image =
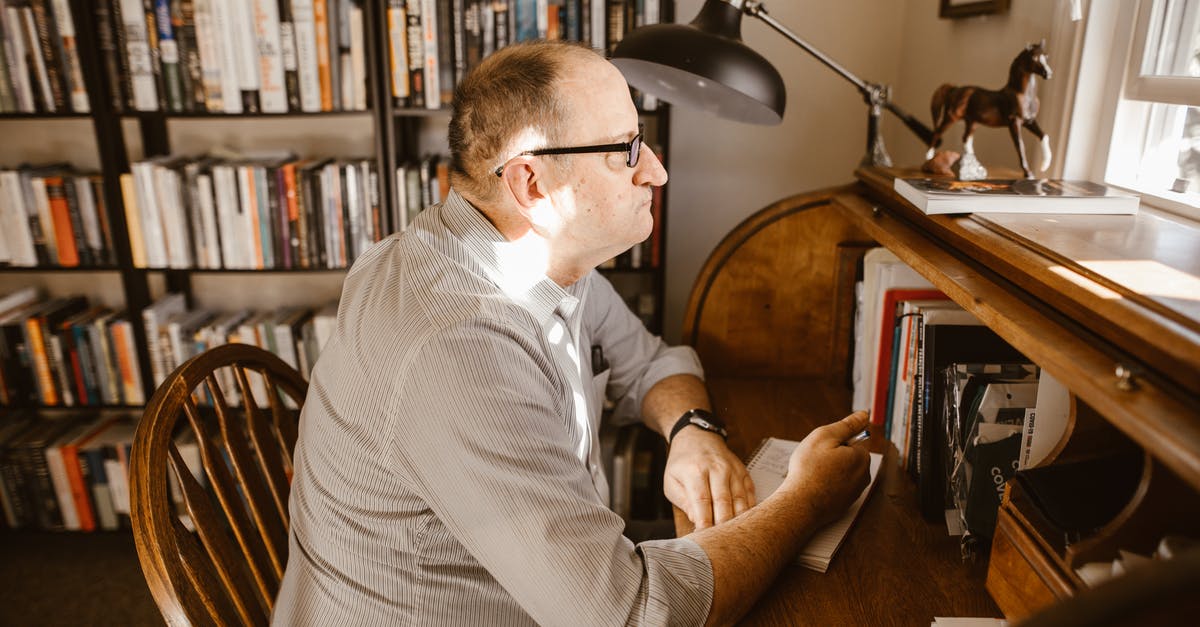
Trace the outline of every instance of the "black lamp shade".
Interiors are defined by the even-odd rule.
[[[786,103],[786,91],[780,74],[766,59],[744,44],[740,38],[741,11],[720,0],[709,0],[690,25],[662,24],[641,27],[627,34],[613,52],[612,61],[633,87],[671,103],[707,110],[721,117],[754,124],[775,125],[781,122]]]

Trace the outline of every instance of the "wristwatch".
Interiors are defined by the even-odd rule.
[[[691,425],[719,435],[724,439],[728,439],[728,433],[723,422],[710,411],[698,408],[694,408],[687,411],[678,419],[671,430],[668,440],[668,445],[673,441],[677,433],[687,426]]]

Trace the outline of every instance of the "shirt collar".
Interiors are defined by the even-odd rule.
[[[528,260],[517,245],[507,240],[484,215],[456,191],[451,189],[441,211],[445,225],[479,264],[488,278],[508,297],[532,314],[539,324],[545,325],[556,311],[568,321],[578,307],[579,299],[573,292],[577,293],[582,281],[574,283],[571,290],[565,289],[546,276],[543,269],[521,262]]]

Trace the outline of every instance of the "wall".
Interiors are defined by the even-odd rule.
[[[678,107],[672,113],[671,175],[665,322],[665,337],[676,342],[691,286],[706,257],[728,231],[759,209],[786,196],[849,182],[865,148],[866,108],[854,87],[760,22],[748,17],[743,24],[743,39],[779,68],[788,89],[788,106],[782,126],[757,127],[719,119],[707,114]],[[774,17],[862,79],[892,85],[894,102],[929,124],[929,97],[941,82],[972,83],[998,89],[1006,80],[1009,63],[1027,42],[1050,37],[1052,17],[1064,10],[1066,0],[1013,0],[1007,14],[952,20],[938,19],[938,0],[842,0],[835,2],[798,0],[764,3]],[[914,167],[923,161],[924,146],[893,117],[884,116],[885,139],[895,164]],[[985,165],[1019,166],[1006,130],[984,128],[976,132],[975,150]],[[1043,111],[1038,120],[1052,137],[1057,136],[1057,113],[1045,89]],[[678,0],[675,21],[689,22],[703,3],[699,0]],[[958,149],[961,123],[950,130],[944,147]],[[1032,163],[1037,163],[1036,147],[1026,146]],[[1049,41],[1051,67],[1055,67],[1054,42]]]

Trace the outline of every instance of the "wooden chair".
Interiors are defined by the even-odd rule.
[[[158,607],[169,624],[267,624],[287,559],[288,498],[294,446],[297,438],[298,410],[286,407],[281,392],[300,407],[308,386],[299,373],[273,354],[246,344],[227,344],[192,358],[169,375],[150,400],[136,433],[129,469],[132,525],[141,566]],[[198,481],[188,469],[174,438],[185,430],[192,430],[200,455],[204,482]],[[196,531],[188,531],[173,501],[170,472],[178,479],[178,492]],[[230,406],[224,393],[232,386],[243,407]]]

